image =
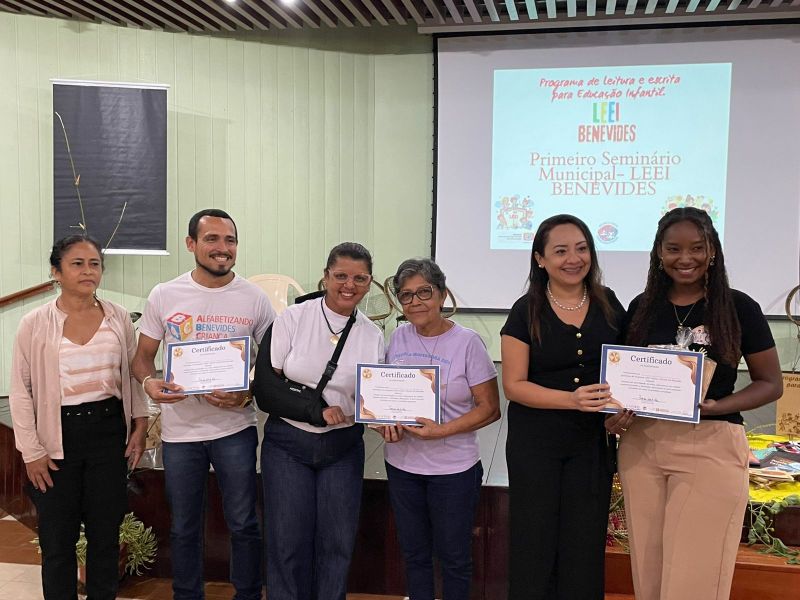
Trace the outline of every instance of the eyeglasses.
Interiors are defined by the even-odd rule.
[[[414,295],[421,301],[423,301],[431,299],[433,295],[433,288],[430,286],[426,286],[420,288],[415,291],[406,290],[402,290],[396,293],[396,296],[399,302],[403,305],[407,305],[413,302]]]
[[[360,287],[368,286],[372,280],[372,276],[365,273],[361,273],[353,275],[352,276],[345,272],[341,271],[330,272],[331,276],[336,283],[345,284],[348,280],[352,279],[354,285]]]

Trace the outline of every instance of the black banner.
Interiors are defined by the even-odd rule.
[[[166,250],[166,158],[167,92],[164,87],[135,87],[131,85],[84,82],[59,82],[53,81],[54,213],[54,241],[70,234],[85,231],[112,252],[137,254]]]

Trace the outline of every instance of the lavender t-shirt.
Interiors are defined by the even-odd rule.
[[[440,366],[442,422],[449,422],[472,410],[475,405],[470,388],[495,378],[497,374],[495,367],[479,335],[472,330],[455,323],[451,329],[437,337],[423,337],[418,335],[413,325],[407,324],[400,327],[393,332],[386,355],[386,364],[411,364],[424,365],[431,364]],[[477,434],[473,431],[434,440],[421,440],[407,434],[398,442],[385,444],[385,460],[394,467],[411,473],[429,475],[442,475],[462,472],[473,466],[480,459]]]

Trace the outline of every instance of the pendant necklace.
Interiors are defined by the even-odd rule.
[[[588,295],[588,291],[586,285],[583,286],[583,295],[580,301],[577,305],[571,306],[567,306],[562,304],[556,299],[552,293],[549,280],[548,281],[546,287],[547,294],[552,302],[559,308],[563,310],[570,311],[576,311],[581,309],[584,305],[587,299]]]
[[[439,341],[441,337],[445,333],[450,330],[451,327],[448,325],[446,329],[440,334],[436,336],[436,340],[433,347],[432,351],[429,351],[422,340],[422,336],[418,332],[414,325],[414,331],[419,343],[427,355],[431,364],[433,363],[433,357],[435,354]],[[445,320],[445,323],[450,323],[450,322]]]
[[[337,346],[340,339],[340,336],[346,327],[346,323],[342,329],[337,332],[332,328],[330,323],[325,312],[324,305],[324,296],[321,300],[321,307],[322,313],[326,323],[328,329],[331,334],[329,340],[333,346]]]
[[[676,305],[672,303],[675,316],[678,323],[676,334],[676,344],[681,348],[688,348],[693,338],[693,332],[692,328],[684,325],[696,304],[700,300],[696,300],[690,307],[683,319],[679,317]]]
[[[436,338],[432,351],[428,350],[423,341],[415,326],[413,326],[415,334],[420,345],[428,356],[430,365],[433,365],[433,356],[435,355],[439,340],[452,328],[454,324],[452,321],[444,320],[448,327],[440,334]],[[448,386],[446,382],[449,378],[449,364],[447,365],[448,371],[444,385],[441,380],[441,374],[444,364],[440,366],[440,372],[438,385],[440,392],[443,390],[444,393],[441,402],[440,409],[442,418],[443,412],[446,405],[448,389]]]

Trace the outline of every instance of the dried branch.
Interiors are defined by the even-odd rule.
[[[109,249],[112,241],[123,219],[125,211],[127,207],[128,202],[126,200],[123,206],[121,213],[117,223],[111,235],[108,240],[104,246],[104,249]]]
[[[85,217],[83,204],[80,192],[80,175],[76,173],[76,171],[69,143],[68,136],[62,117],[57,111],[53,111],[60,121],[64,137],[67,151],[73,175],[73,181],[78,199],[81,216],[81,222],[77,225],[84,231],[85,235],[88,235],[88,230]]]

